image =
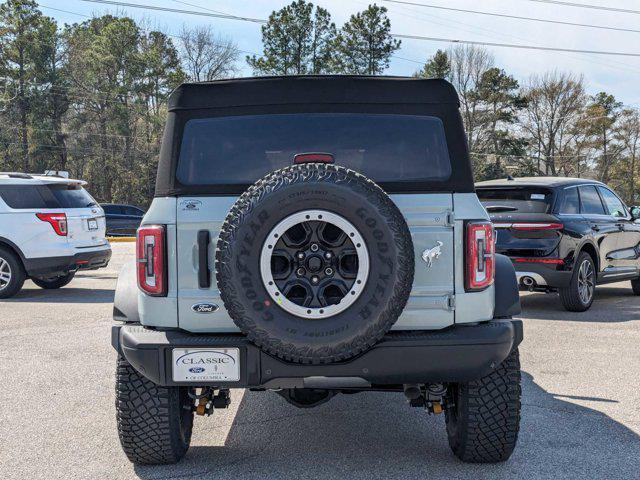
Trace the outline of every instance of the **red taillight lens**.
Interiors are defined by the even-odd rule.
[[[138,279],[138,286],[145,293],[151,296],[166,296],[167,292],[166,253],[166,237],[165,226],[161,225],[139,227],[137,234],[137,242],[136,255]]]
[[[36,216],[42,221],[49,223],[52,227],[57,235],[62,236],[67,236],[67,219],[66,214],[62,213],[37,213]]]
[[[517,263],[537,263],[548,264],[563,265],[565,260],[559,258],[555,258],[539,257],[541,258],[533,257],[529,258],[525,257],[517,257],[512,260]]]
[[[493,227],[491,223],[487,222],[473,222],[466,225],[466,273],[465,280],[467,290],[481,290],[486,288],[492,284],[494,280],[495,260],[495,244]]]
[[[334,156],[329,153],[302,153],[294,155],[294,164],[311,163],[334,163]]]
[[[565,226],[561,223],[513,223],[510,227],[516,230],[560,230]]]

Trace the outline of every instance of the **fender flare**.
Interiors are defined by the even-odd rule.
[[[133,261],[124,264],[118,277],[114,299],[113,316],[114,320],[128,323],[139,322],[138,301],[138,288],[136,274],[136,265]]]
[[[521,310],[518,285],[514,266],[509,257],[499,254],[495,254],[495,270],[494,293],[495,299],[494,318],[505,318],[520,314]]]
[[[20,258],[24,266],[26,258],[21,250],[15,243],[8,239],[4,237],[0,236],[0,245],[4,244],[16,252]]]

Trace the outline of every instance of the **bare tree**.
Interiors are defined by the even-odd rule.
[[[191,81],[210,81],[216,79],[233,77],[238,71],[237,63],[239,54],[237,46],[230,38],[217,34],[208,26],[199,26],[191,28],[184,25],[180,36],[180,45],[183,67]]]
[[[587,100],[583,78],[572,74],[553,71],[539,76],[535,75],[530,78],[523,92],[527,100],[527,106],[522,113],[522,128],[529,138],[531,151],[538,159],[537,167],[540,173],[558,175],[561,165],[566,173],[568,169],[567,160],[580,162],[584,155],[577,152],[578,147],[584,152],[584,146],[579,137],[583,129],[576,127],[583,118]]]
[[[480,126],[482,122],[481,100],[478,94],[478,87],[485,72],[494,66],[494,58],[487,50],[474,46],[459,45],[450,49],[448,53],[450,61],[450,69],[449,78],[459,94],[461,106],[461,112],[465,126],[469,151],[474,152],[481,135]]]
[[[638,161],[640,158],[640,112],[634,108],[623,109],[618,127],[615,133],[615,138],[623,147],[622,160],[619,164],[621,168],[618,176],[620,177],[623,185],[627,191],[625,196],[631,205],[636,205],[637,200],[636,187],[636,180]]]

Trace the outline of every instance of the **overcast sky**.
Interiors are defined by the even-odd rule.
[[[614,31],[543,23],[440,10],[377,1],[388,8],[394,33],[490,42],[557,47],[563,48],[640,53],[640,33]],[[583,74],[590,93],[603,90],[613,94],[620,100],[636,107],[640,106],[640,57],[629,57],[536,51],[494,47],[487,47],[495,56],[496,64],[523,82],[532,74],[555,69]],[[44,13],[55,18],[62,23],[80,22],[87,18],[44,8],[49,6],[83,15],[111,13],[126,14],[138,20],[144,19],[168,33],[178,33],[182,24],[210,24],[219,32],[233,38],[242,51],[261,53],[260,24],[130,8],[121,8],[84,2],[80,0],[42,0],[40,4]],[[617,27],[640,30],[640,15],[548,4],[525,0],[406,0],[410,2],[497,13]],[[198,11],[198,6],[230,14],[266,19],[273,9],[279,9],[291,1],[261,0],[127,0],[127,2]],[[403,40],[401,49],[393,61],[387,74],[410,75],[421,66],[417,62],[422,62],[440,48],[447,48],[449,44],[431,41]],[[329,10],[338,27],[353,13],[366,8],[369,2],[362,0],[322,0],[315,3]],[[572,2],[636,10],[640,10],[640,2],[635,0],[567,0]],[[250,75],[251,71],[246,65],[243,54],[242,75]]]

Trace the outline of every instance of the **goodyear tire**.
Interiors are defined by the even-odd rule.
[[[223,302],[230,315],[245,335],[266,352],[292,362],[317,364],[345,360],[367,350],[384,336],[404,309],[412,286],[414,269],[414,254],[412,240],[404,218],[394,203],[376,184],[355,172],[339,166],[320,164],[301,164],[271,173],[249,188],[232,207],[221,229],[216,251],[216,275]]]

